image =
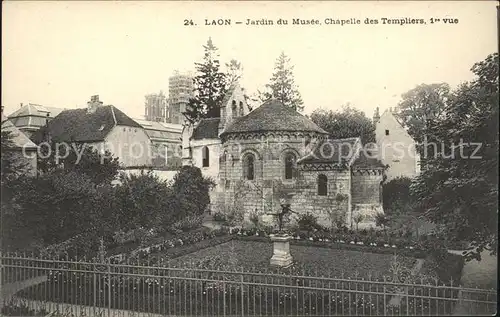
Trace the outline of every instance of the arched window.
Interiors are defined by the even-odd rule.
[[[328,181],[326,175],[322,174],[321,173],[318,177],[317,181],[318,183],[318,195],[322,196],[326,196],[327,194]]]
[[[287,153],[285,156],[285,174],[285,179],[288,180],[293,179],[295,175],[295,155],[291,153]]]
[[[253,180],[255,175],[255,158],[253,154],[249,153],[250,154],[245,155],[243,162],[244,166],[243,167],[243,175],[244,179],[249,180]]]
[[[167,167],[168,163],[168,148],[165,144],[164,150],[165,158],[165,164]]]
[[[239,103],[239,113],[240,111],[239,115],[241,116],[245,115],[244,114],[243,102],[241,100]]]
[[[209,167],[209,150],[207,146],[204,146],[202,150],[202,166],[205,167]]]
[[[237,116],[237,109],[236,102],[234,99],[232,102],[232,116],[233,118]]]

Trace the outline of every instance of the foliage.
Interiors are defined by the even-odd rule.
[[[226,75],[220,71],[220,64],[218,50],[210,38],[203,47],[205,51],[202,63],[195,63],[197,75],[194,79],[195,92],[195,96],[189,100],[189,104],[184,114],[187,119],[192,123],[198,122],[202,118],[209,118],[220,117],[220,108],[227,89],[226,79]]]
[[[172,228],[186,232],[195,229],[199,228],[202,224],[202,223],[204,216],[202,215],[192,215],[181,219],[176,222],[172,225]]]
[[[227,220],[226,216],[224,212],[220,210],[218,210],[214,212],[213,216],[213,220],[215,221],[222,222],[226,222]]]
[[[354,214],[352,218],[356,225],[356,230],[358,230],[359,223],[363,221],[364,217],[365,218],[363,214],[359,212],[358,212]]]
[[[316,230],[320,228],[318,224],[317,217],[310,213],[304,213],[299,216],[297,223],[299,227],[300,230],[303,230],[309,233]]]
[[[110,184],[117,176],[120,165],[118,157],[113,157],[112,152],[106,151],[102,154],[95,148],[86,144],[70,143],[72,144],[63,143],[49,142],[50,148],[46,146],[41,146],[37,164],[39,171],[43,173],[49,173],[61,169],[87,175],[96,184]],[[40,142],[48,141],[44,139]]]
[[[120,178],[122,185],[115,187],[115,193],[117,208],[114,213],[118,227],[126,231],[143,227],[150,228],[158,224],[170,224],[178,212],[178,203],[174,200],[174,195],[172,190],[165,181],[161,181],[158,176],[150,171],[141,170],[140,175],[133,174],[127,175],[123,173]]]
[[[15,184],[18,193],[14,198],[15,212],[9,220],[11,229],[8,236],[12,238],[12,242],[16,243],[16,237],[25,235],[31,237],[33,241],[39,240],[46,244],[61,242],[74,236],[79,233],[89,231],[102,232],[107,231],[106,226],[109,220],[111,210],[106,210],[107,198],[110,187],[97,187],[87,175],[69,171],[60,170],[49,174],[42,175],[37,178],[27,178]]]
[[[410,205],[414,202],[414,197],[412,197],[410,191],[411,179],[407,177],[398,177],[388,182],[383,184],[383,207],[385,211],[389,214],[398,213],[399,209],[403,206]],[[411,210],[402,210],[402,212],[408,212]]]
[[[225,75],[226,77],[226,90],[228,90],[232,85],[236,83],[241,79],[243,71],[243,68],[240,62],[234,59],[231,59],[230,62],[225,64],[227,70]]]
[[[183,166],[174,177],[172,186],[173,196],[175,197],[176,205],[174,209],[180,219],[181,218],[192,215],[202,215],[206,210],[210,203],[209,191],[215,186],[214,180],[203,176],[199,168],[191,166]]]
[[[38,310],[32,308],[26,303],[20,302],[22,303],[15,303],[12,299],[11,301],[6,303],[2,305],[1,312],[2,316],[47,316],[50,314],[46,310],[42,309]]]
[[[19,218],[15,210],[15,203],[14,198],[19,195],[19,188],[15,185],[25,178],[25,164],[20,163],[13,152],[14,144],[12,132],[3,130],[1,132],[1,179],[0,183],[1,189],[1,219],[0,223],[1,231],[0,239],[2,248],[3,247],[14,242],[17,244],[24,240],[24,239],[19,240],[19,232],[16,228],[12,226]],[[13,233],[17,234],[17,238],[11,239]]]
[[[450,95],[450,86],[445,83],[437,83],[433,84],[423,84],[419,85],[402,95],[402,100],[398,105],[396,109],[396,115],[400,120],[404,127],[408,128],[408,133],[413,137],[415,141],[420,142],[424,141],[424,134],[426,130],[427,120],[437,120],[443,117],[445,113],[446,105]]]
[[[276,99],[288,107],[300,112],[303,111],[303,102],[301,96],[295,83],[293,72],[293,65],[290,64],[290,58],[288,57],[282,52],[276,61],[274,72],[270,80],[270,83],[266,85],[267,91],[263,92],[259,99],[266,100],[272,98]]]
[[[341,111],[337,111],[322,109],[317,109],[311,114],[310,119],[327,132],[329,132],[332,138],[337,139],[356,137],[360,137],[363,145],[371,142],[375,142],[375,127],[370,119],[364,113],[347,104],[343,106]]]
[[[241,205],[235,202],[235,203],[231,205],[227,204],[221,205],[214,215],[214,220],[221,221],[226,224],[231,226],[242,225],[244,218],[244,210]]]
[[[253,212],[249,215],[249,219],[252,224],[255,228],[259,228],[260,223],[259,220],[259,216],[257,212]]]
[[[376,226],[383,227],[381,228],[385,229],[389,223],[390,219],[386,214],[382,213],[377,213],[375,216],[375,220]]]
[[[427,147],[427,152],[423,160],[424,164],[423,172],[417,177],[411,189],[417,200],[420,208],[428,219],[437,224],[442,224],[441,234],[451,240],[465,240],[472,243],[466,259],[474,257],[480,259],[479,254],[484,248],[496,255],[498,239],[498,174],[492,171],[498,171],[498,109],[499,105],[498,84],[498,53],[488,55],[485,60],[474,65],[471,71],[477,76],[472,81],[464,84],[452,93],[446,106],[444,119],[438,120],[429,120],[427,131],[429,141],[437,143],[441,148]]]
[[[13,136],[12,132],[4,129],[1,133],[1,184],[3,185],[7,182],[18,177],[19,176],[24,174],[24,169],[26,164],[22,163],[18,160],[13,152],[15,145],[13,140]]]
[[[328,215],[331,223],[331,227],[332,231],[334,229],[338,230],[342,229],[345,225],[346,219],[346,215],[345,211],[342,211],[337,208],[329,208],[325,210]]]

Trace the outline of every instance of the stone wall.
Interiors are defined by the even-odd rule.
[[[331,171],[301,171],[298,183],[298,188],[296,194],[293,198],[291,208],[301,214],[307,213],[311,213],[318,217],[318,221],[321,225],[330,227],[331,223],[330,215],[337,212],[344,213],[347,222],[348,219],[349,203],[347,199],[350,193],[349,182],[350,175],[348,170],[335,170]],[[322,196],[318,195],[318,190],[317,179],[320,174],[327,176],[328,183],[327,188],[327,196]]]
[[[380,174],[369,171],[354,171],[352,177],[352,204],[381,204],[381,183],[384,177]]]
[[[270,221],[273,217],[265,215],[278,212],[280,208],[279,196],[278,192],[283,191],[292,194],[291,205],[292,210],[300,214],[309,212],[315,214],[321,224],[330,226],[329,211],[341,210],[347,213],[349,204],[347,199],[341,202],[337,202],[337,194],[349,195],[350,189],[350,175],[348,171],[326,171],[322,173],[328,177],[328,196],[319,196],[317,192],[317,176],[322,172],[304,171],[296,170],[295,178],[291,180],[285,179],[285,166],[284,159],[286,154],[291,153],[298,159],[304,155],[306,150],[303,137],[298,137],[292,134],[286,135],[269,135],[264,138],[253,137],[229,140],[222,145],[220,164],[220,178],[219,185],[214,191],[213,201],[212,205],[214,209],[222,209],[221,204],[231,205],[241,207],[245,212],[245,220],[250,214],[255,212],[260,215],[261,219]],[[255,165],[254,180],[243,180],[243,158],[248,153],[252,153],[255,158]]]

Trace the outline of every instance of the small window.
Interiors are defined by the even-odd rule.
[[[295,170],[295,156],[292,154],[290,153],[285,156],[285,178],[286,180],[290,180],[294,178]]]
[[[253,154],[247,154],[244,159],[243,164],[244,162],[243,171],[244,175],[244,179],[249,180],[253,180],[255,175],[255,158]]]
[[[311,138],[309,136],[305,138],[305,144],[304,142],[306,149],[308,147],[311,142]]]
[[[239,108],[240,114],[238,115],[243,116],[244,114],[243,102],[241,100],[239,103]]]
[[[202,166],[205,167],[209,167],[209,151],[208,147],[204,146],[202,150]]]
[[[389,134],[389,130],[385,130],[385,135],[388,136]]]
[[[328,181],[326,175],[322,174],[318,175],[318,181],[317,179],[318,185],[318,195],[321,196],[326,196],[327,194]]]
[[[237,109],[236,102],[234,99],[232,102],[232,117],[236,117],[237,115]]]

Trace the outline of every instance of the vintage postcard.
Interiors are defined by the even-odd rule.
[[[499,5],[493,1],[3,1],[2,20],[0,316],[324,316],[495,315],[497,307],[499,79]]]

